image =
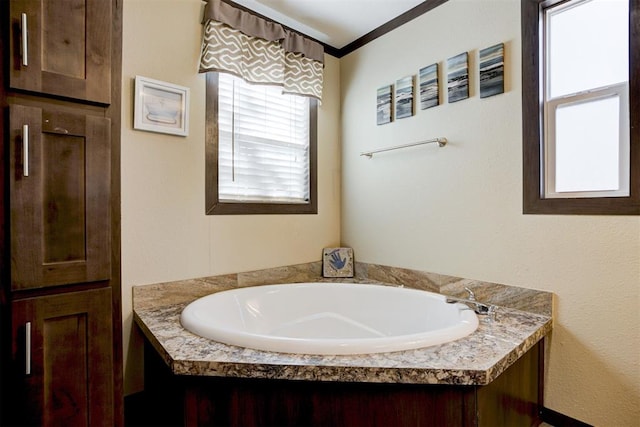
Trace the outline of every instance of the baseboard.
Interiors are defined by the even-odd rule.
[[[540,417],[543,422],[551,425],[555,427],[594,427],[589,424],[583,422],[573,418],[545,407],[544,406],[540,412]]]

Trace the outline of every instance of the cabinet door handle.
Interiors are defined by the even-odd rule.
[[[28,178],[29,174],[29,125],[24,124],[22,128],[23,152],[23,176]]]
[[[22,12],[21,17],[21,21],[22,43],[21,42],[22,49],[22,66],[28,66],[28,31],[27,14]]]
[[[31,322],[26,322],[25,327],[25,374],[30,376],[31,372]]]

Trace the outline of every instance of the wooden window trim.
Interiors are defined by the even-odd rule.
[[[522,103],[523,125],[523,214],[574,214],[597,215],[640,215],[640,75],[637,71],[640,67],[640,3],[634,0],[630,0],[629,13],[630,24],[629,65],[630,69],[629,80],[630,146],[630,195],[626,197],[616,197],[561,199],[543,199],[541,193],[541,148],[543,129],[541,110],[542,98],[540,87],[540,69],[541,63],[539,42],[540,32],[540,8],[555,5],[564,0],[521,0],[522,52]]]
[[[310,165],[309,172],[310,176],[309,203],[303,204],[277,203],[233,202],[223,202],[219,200],[218,191],[218,73],[208,72],[206,76],[205,146],[205,199],[207,215],[236,215],[259,214],[317,214],[317,101],[310,97],[310,124],[309,157]]]

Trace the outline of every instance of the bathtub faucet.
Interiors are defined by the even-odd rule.
[[[463,298],[448,296],[446,298],[446,303],[464,303],[472,309],[479,315],[486,315],[493,319],[495,315],[497,308],[495,305],[482,303],[476,300],[474,292],[470,288],[465,287],[465,289],[469,294],[467,298]]]

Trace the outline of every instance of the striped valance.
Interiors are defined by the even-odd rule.
[[[250,83],[277,85],[284,87],[282,92],[314,97],[320,100],[322,95],[324,49],[322,45],[280,25],[234,7],[220,0],[209,0],[206,5],[203,21],[204,32],[200,63],[200,72],[214,71],[232,73]]]

